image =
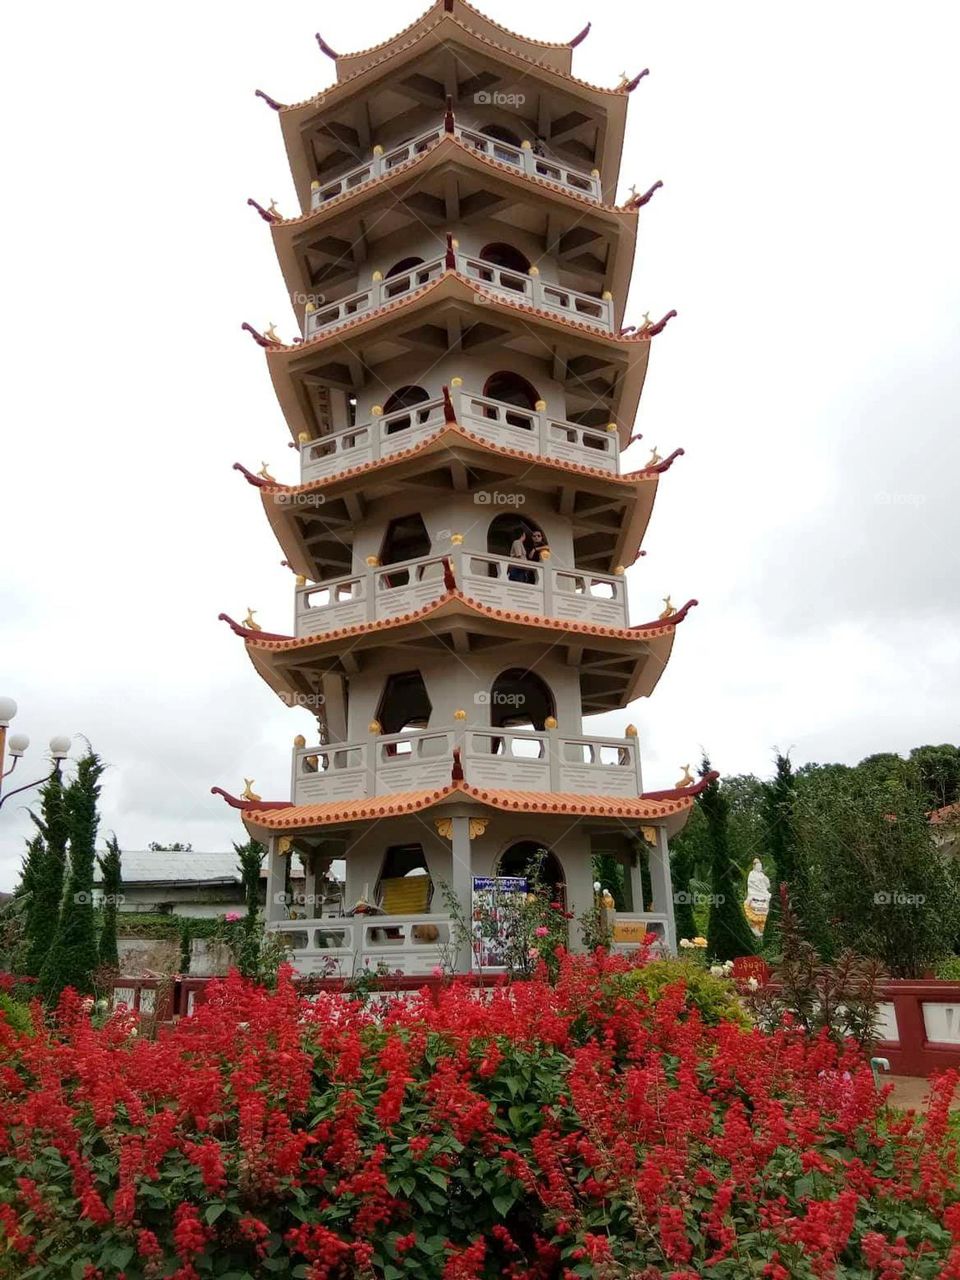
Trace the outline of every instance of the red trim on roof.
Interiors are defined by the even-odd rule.
[[[709,772],[698,782],[682,788],[673,788],[642,793],[641,799],[650,800],[671,800],[700,795],[713,781],[719,779],[720,773],[714,770]]]

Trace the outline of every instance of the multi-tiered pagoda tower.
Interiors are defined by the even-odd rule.
[[[617,941],[626,946],[646,930],[675,946],[667,840],[690,812],[693,788],[644,793],[636,729],[612,739],[584,732],[583,716],[619,710],[656,687],[689,604],[646,623],[630,624],[624,571],[638,556],[661,477],[681,451],[626,473],[619,456],[630,442],[652,341],[668,320],[623,326],[640,210],[652,192],[615,204],[627,103],[642,74],[606,90],[571,75],[572,52],[589,28],[562,46],[514,35],[461,0],[438,0],[415,24],[372,50],[341,56],[317,39],[336,67],[336,84],[309,101],[285,107],[261,93],[279,118],[303,213],[290,219],[262,207],[303,336],[290,344],[256,331],[301,466],[298,484],[240,469],[255,487],[296,581],[294,635],[273,634],[228,618],[258,672],[287,704],[314,712],[318,730],[295,739],[290,800],[227,797],[269,849],[268,927],[284,931],[301,970],[377,964],[412,973],[428,973],[453,947],[464,970],[472,957],[450,927],[449,892],[469,919],[475,877],[521,875],[535,849],[547,850],[543,872],[575,914],[593,904],[592,856],[610,853],[626,868],[627,911],[618,913]],[[290,905],[283,892],[287,859],[296,851],[307,868],[307,901]],[[322,877],[334,858],[346,862],[346,901],[323,900]]]

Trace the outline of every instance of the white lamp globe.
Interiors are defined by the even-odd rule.
[[[55,760],[61,760],[67,757],[71,744],[71,737],[63,735],[59,735],[52,738],[49,743],[50,751]]]
[[[16,757],[21,757],[28,750],[30,739],[26,734],[18,733],[10,736],[8,740],[8,749],[11,756]]]
[[[6,727],[15,718],[17,711],[17,704],[14,699],[3,696],[0,699],[0,727]]]

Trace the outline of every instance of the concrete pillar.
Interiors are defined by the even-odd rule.
[[[268,841],[265,915],[267,922],[287,919],[285,896],[285,882],[286,858],[291,855],[282,855],[277,851],[281,837],[274,835]]]
[[[676,935],[674,915],[674,907],[669,856],[669,845],[665,827],[657,826],[657,848],[650,854],[650,870],[655,912],[666,914],[666,942],[672,954],[676,952]]]
[[[451,849],[452,863],[451,888],[457,901],[466,930],[466,936],[459,939],[459,946],[456,952],[454,967],[457,972],[470,972],[471,966],[472,865],[471,843],[469,833],[469,816],[453,817]],[[452,936],[452,943],[457,940]]]

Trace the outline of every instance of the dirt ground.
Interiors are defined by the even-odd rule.
[[[891,1104],[903,1110],[912,1109],[922,1111],[926,1109],[929,1087],[929,1081],[925,1078],[881,1074],[880,1079],[881,1084],[894,1083],[894,1091],[890,1099]],[[955,1111],[960,1110],[960,1095],[954,1097],[951,1103],[951,1110]]]

